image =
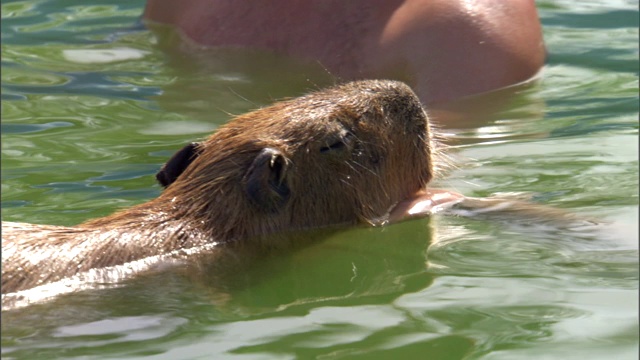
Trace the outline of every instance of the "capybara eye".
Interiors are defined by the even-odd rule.
[[[342,151],[350,147],[353,139],[353,134],[348,131],[344,130],[339,134],[339,138],[334,140],[333,142],[329,142],[329,144],[320,148],[319,151],[322,153],[326,153],[333,152]]]
[[[328,145],[330,146],[321,147],[320,150],[321,153],[326,153],[330,151],[338,150],[342,149],[346,147],[346,144],[341,140],[340,140]]]

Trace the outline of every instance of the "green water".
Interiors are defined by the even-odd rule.
[[[436,184],[474,197],[501,192],[529,192],[535,201],[606,222],[599,228],[557,228],[526,219],[474,218],[439,216],[377,229],[349,229],[293,254],[266,259],[221,285],[168,273],[139,278],[121,287],[71,294],[47,303],[2,313],[2,357],[20,359],[96,358],[203,359],[215,358],[512,359],[636,359],[638,354],[638,1],[537,1],[550,57],[538,83],[513,90],[508,106],[462,125],[445,127],[458,167]],[[295,95],[331,81],[301,64],[282,64],[282,59],[217,52],[217,61],[166,56],[155,44],[154,36],[137,23],[144,2],[93,1],[2,1],[2,220],[69,225],[153,198],[161,191],[152,177],[164,161],[180,146],[206,135],[235,115],[282,97]]]

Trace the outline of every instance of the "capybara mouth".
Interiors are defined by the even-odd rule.
[[[394,206],[389,213],[385,223],[392,223],[419,217],[431,215],[450,208],[454,205],[462,202],[466,198],[461,194],[451,191],[436,189],[429,189],[425,190],[421,190],[411,195]]]

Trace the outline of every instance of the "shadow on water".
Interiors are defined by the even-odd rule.
[[[48,302],[3,312],[2,330],[3,336],[3,353],[28,355],[30,340],[44,346],[41,339],[55,336],[60,329],[76,324],[87,324],[86,334],[102,332],[102,336],[88,336],[87,339],[110,341],[118,327],[95,329],[90,325],[103,319],[168,315],[171,319],[186,318],[191,331],[220,322],[236,321],[273,316],[298,316],[316,308],[327,306],[336,307],[362,306],[366,304],[386,304],[404,293],[427,288],[433,279],[426,271],[426,250],[433,234],[429,219],[419,219],[381,228],[358,228],[339,231],[325,230],[298,234],[300,241],[311,244],[300,249],[263,256],[256,260],[247,261],[241,256],[232,256],[222,262],[218,257],[212,264],[206,254],[190,259],[190,263],[142,275],[115,287],[77,292],[60,296]],[[22,339],[17,343],[6,339]]]

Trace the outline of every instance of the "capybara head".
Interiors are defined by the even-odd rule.
[[[237,117],[202,142],[189,144],[173,156],[156,177],[165,188],[161,197],[171,202],[172,208],[193,225],[212,229],[217,239],[232,240],[293,230],[342,224],[375,223],[385,216],[396,203],[425,188],[432,177],[431,140],[428,118],[418,98],[406,84],[393,81],[360,81],[349,83],[281,102]]]

